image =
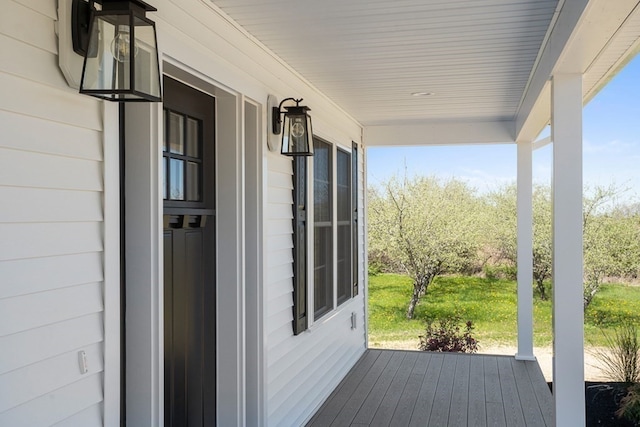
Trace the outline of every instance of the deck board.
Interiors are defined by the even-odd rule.
[[[393,352],[383,351],[376,360],[366,376],[358,385],[350,397],[348,397],[344,405],[332,423],[331,426],[341,427],[351,425],[354,418],[360,409],[363,403],[391,358]]]
[[[454,427],[468,425],[467,419],[468,415],[469,399],[469,395],[472,391],[469,386],[470,366],[470,356],[466,355],[461,355],[457,357],[450,405],[448,421],[448,425]]]
[[[406,354],[404,359],[390,385],[380,404],[375,412],[375,415],[371,421],[370,426],[389,426],[403,391],[407,383],[417,359],[417,352],[412,352]]]
[[[390,425],[401,427],[409,426],[416,402],[431,359],[431,353],[423,352],[416,352],[417,358],[406,385],[401,395],[390,423]]]
[[[307,425],[316,427],[327,426],[455,426],[553,426],[552,396],[536,362],[516,361],[513,357],[387,350],[368,350],[326,401]]]
[[[504,404],[505,415],[506,421],[508,426],[517,426],[515,427],[525,426],[524,418],[513,371],[511,362],[513,358],[497,358],[500,379],[500,383],[502,391],[502,396]]]
[[[436,392],[438,380],[441,372],[444,359],[443,354],[433,354],[427,370],[417,399],[415,408],[412,414],[410,424],[411,427],[417,427],[422,426],[429,420],[433,406],[433,403]]]
[[[469,387],[468,420],[468,425],[475,427],[487,427],[485,388],[484,362],[482,357],[475,356],[470,358]]]

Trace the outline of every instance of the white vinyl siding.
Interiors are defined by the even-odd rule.
[[[364,321],[364,291],[360,291],[359,295],[345,302],[327,316],[317,319],[308,330],[294,337],[292,328],[293,280],[292,255],[293,246],[292,233],[292,161],[280,155],[270,153],[267,160],[268,172],[268,182],[266,203],[267,265],[265,269],[267,276],[265,285],[267,318],[266,324],[267,396],[267,425],[303,425],[336,386],[363,352],[366,332]],[[360,221],[358,234],[361,238],[359,261],[359,270],[363,269],[364,249],[364,223]],[[363,167],[359,167],[359,197],[362,204],[364,183]],[[359,324],[355,330],[351,329],[351,312],[355,312]],[[314,274],[311,267],[309,274]]]
[[[3,3],[3,12],[0,18],[0,48],[6,60],[0,62],[0,201],[0,334],[0,425],[13,426],[76,425],[91,426],[102,425],[104,339],[103,306],[103,180],[102,109],[98,101],[77,94],[68,87],[57,65],[57,38],[54,31],[57,1],[9,0]],[[87,353],[88,372],[81,375],[78,358],[81,349]]]

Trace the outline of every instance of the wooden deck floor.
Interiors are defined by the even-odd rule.
[[[307,426],[435,426],[553,426],[552,411],[552,397],[537,362],[517,361],[511,356],[474,355],[412,351],[378,350],[369,349],[362,357],[310,421]]]

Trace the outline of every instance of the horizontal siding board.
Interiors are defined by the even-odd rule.
[[[63,420],[53,425],[53,427],[76,427],[80,426],[85,427],[103,427],[103,408],[102,404],[98,403],[90,406],[86,409]]]
[[[268,203],[267,208],[271,217],[289,219],[289,221],[293,220],[293,212],[292,205],[287,203]],[[276,227],[276,230],[269,230],[269,235],[275,232],[280,231]],[[289,232],[291,232],[291,222],[289,225]]]
[[[2,316],[0,323],[0,337],[58,322],[84,316],[88,314],[103,311],[102,288],[102,283],[92,283],[10,298],[0,299],[0,312]]]
[[[0,349],[12,349],[9,351],[0,351],[0,374],[76,349],[103,340],[103,326],[101,313],[95,313],[89,315],[45,326],[18,334],[0,337]]]
[[[11,149],[0,149],[0,184],[7,186],[42,188],[101,191],[103,186],[102,169],[101,162],[90,160],[78,159]]]
[[[305,363],[297,362],[297,366],[306,366],[303,370],[296,372],[292,369],[275,379],[283,385],[278,389],[274,383],[273,388],[278,390],[270,398],[271,407],[269,411],[270,417],[276,424],[293,422],[292,425],[297,425],[312,415],[313,407],[309,408],[295,402],[317,402],[318,406],[326,399],[362,354],[365,346],[358,346],[353,340],[348,344],[344,337],[335,342],[327,345],[325,349],[316,351],[315,357],[308,356]],[[280,381],[283,377],[290,380],[286,382]]]
[[[280,171],[276,171],[270,170],[272,171],[268,171],[268,176],[267,178],[270,186],[272,187],[283,188],[291,190],[293,189],[293,182],[291,173],[285,173]]]
[[[293,198],[291,189],[275,188],[269,187],[267,194],[267,202],[273,204],[278,203],[291,205]]]
[[[280,280],[269,283],[269,288],[267,292],[266,296],[267,302],[280,297],[285,294],[291,293],[293,288],[292,280],[291,280],[293,273],[292,273],[281,280]],[[274,309],[278,309],[275,306]],[[291,268],[288,269],[291,271]]]
[[[290,287],[292,287],[290,280],[293,276],[293,268],[291,264],[292,260],[290,259],[288,263],[276,265],[270,268],[270,270],[267,275],[267,282],[270,286],[273,284],[281,282],[288,282]],[[271,295],[270,288],[267,295]]]
[[[279,313],[292,313],[293,300],[293,296],[291,292],[288,293],[284,294],[275,300],[270,300],[268,305],[272,305],[275,308],[267,308],[266,314],[265,314],[267,318],[266,327],[268,331],[275,329],[276,325],[282,326],[282,323],[277,323],[277,319],[271,317],[279,315]]]
[[[43,119],[68,124],[87,129],[102,130],[102,110],[100,102],[97,98],[79,94],[71,88],[55,88],[41,84],[16,76],[0,73],[0,91],[3,95],[0,99],[0,110],[9,111]]]
[[[3,200],[3,208],[0,212],[0,223],[25,222],[97,222],[103,220],[102,205],[102,193],[90,191],[76,191],[32,188],[6,187],[0,187],[0,200]],[[41,208],[46,205],[46,209]]]
[[[65,87],[67,83],[58,67],[58,57],[55,52],[50,52],[12,38],[8,36],[0,34],[0,45],[4,50],[3,55],[13,60],[0,62],[0,71],[40,83],[55,87]]]
[[[16,427],[39,427],[49,426],[65,419],[85,409],[102,401],[102,373],[97,373],[59,389],[0,414],[0,425]]]
[[[102,255],[98,252],[93,253],[77,254],[71,255],[0,262],[0,299],[77,285],[103,281],[102,262]]]
[[[309,346],[305,346],[307,351],[301,351],[297,354],[293,355],[281,360],[276,365],[270,365],[268,375],[270,379],[269,384],[273,391],[270,401],[272,405],[272,410],[287,402],[298,387],[307,387],[311,384],[317,384],[317,381],[310,381],[316,375],[318,370],[324,369],[324,375],[331,375],[331,371],[327,366],[336,363],[336,358],[339,358],[346,349],[337,344],[340,340],[336,333],[333,337],[328,337],[322,350],[316,349],[310,350]],[[294,383],[290,382],[293,377],[301,381]],[[309,336],[304,336],[302,340],[308,340]],[[307,363],[300,363],[303,361]]]
[[[281,328],[283,324],[288,324],[291,328],[291,323],[293,319],[293,313],[291,308],[293,304],[292,305],[292,300],[289,305],[280,306],[282,309],[274,313],[268,313],[267,322],[267,333],[271,332],[273,328],[274,329]]]
[[[270,252],[273,251],[289,249],[290,251],[293,247],[293,240],[292,235],[285,235],[283,236],[269,236],[266,243],[266,250]]]
[[[56,20],[57,18],[56,2],[52,1],[32,0],[13,0],[31,9],[48,17],[53,20]]]
[[[0,376],[0,413],[69,385],[83,378],[103,371],[103,363],[102,346],[99,342],[81,349],[86,353],[88,373],[82,374],[79,367],[79,356],[77,351],[66,353],[25,367]],[[26,378],[39,379],[36,381],[25,381]]]
[[[290,335],[290,339],[275,345],[270,340],[269,363],[269,375],[278,378],[283,375],[286,379],[288,370],[292,369],[294,360],[304,365],[311,359],[321,356],[316,355],[328,351],[332,345],[340,346],[340,342],[353,343],[357,342],[355,331],[350,329],[350,322],[351,310],[339,309],[329,322],[319,325],[314,325],[310,331],[302,335],[293,336],[290,325],[284,322],[280,328],[272,328],[274,335],[283,331]]]
[[[2,245],[0,245],[0,261],[61,255],[85,253],[102,251],[103,247],[102,240],[102,223],[44,223],[22,224],[0,224],[0,233]]]
[[[286,205],[291,213],[291,215],[288,215],[283,218],[276,218],[271,216],[269,220],[266,232],[267,236],[278,235],[291,235],[293,230],[292,221],[292,209],[291,205]]]
[[[57,38],[54,31],[54,22],[51,18],[39,13],[35,10],[11,0],[3,1],[3,12],[0,16],[0,33],[25,42],[46,50],[52,53],[57,53]]]
[[[0,147],[9,148],[75,158],[99,161],[103,160],[102,138],[101,134],[95,130],[80,128],[62,123],[44,120],[34,117],[4,111],[0,111],[0,122],[3,132],[3,136],[0,140]]]
[[[288,157],[277,154],[273,154],[269,153],[268,156],[267,170],[270,172],[284,173],[287,174],[292,175],[292,159]]]

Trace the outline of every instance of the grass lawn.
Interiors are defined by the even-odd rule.
[[[481,346],[504,345],[516,345],[517,335],[516,310],[516,285],[515,281],[456,276],[438,277],[416,307],[414,319],[406,320],[406,311],[412,290],[412,280],[406,276],[391,274],[382,274],[369,277],[369,339],[371,347],[382,342],[415,340],[416,348],[419,342],[418,335],[423,334],[426,320],[457,314],[465,321],[472,320],[475,327],[474,333]],[[604,339],[601,330],[609,331],[625,319],[640,321],[640,287],[609,284],[602,287],[585,314],[585,343],[593,345],[603,345]],[[534,301],[534,345],[547,346],[552,343],[551,301],[541,301],[536,297]]]

